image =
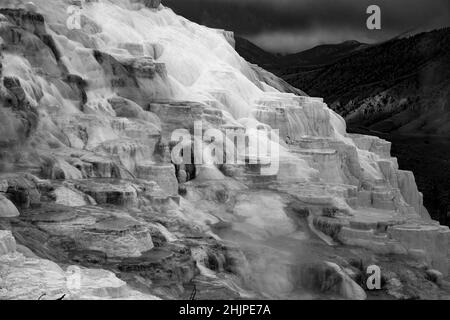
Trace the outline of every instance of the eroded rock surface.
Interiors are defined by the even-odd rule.
[[[7,300],[25,299],[30,300],[54,300],[58,299],[77,300],[107,300],[115,299],[122,300],[126,299],[135,300],[153,300],[158,298],[150,295],[143,294],[128,287],[126,283],[115,276],[112,272],[96,269],[88,269],[70,265],[65,271],[55,263],[44,259],[26,257],[17,251],[15,239],[10,232],[0,231],[0,281],[1,285],[0,294],[0,299]]]
[[[158,1],[88,1],[81,8],[81,28],[68,29],[65,3],[54,0],[36,0],[31,7],[23,1],[6,1],[0,12],[1,73],[0,90],[0,230],[0,248],[0,298],[13,299],[57,298],[65,294],[71,299],[136,298],[188,298],[196,288],[199,298],[329,298],[364,299],[362,268],[348,262],[364,256],[364,263],[380,263],[389,277],[382,292],[392,298],[412,297],[419,291],[416,281],[427,291],[419,297],[448,297],[445,285],[449,270],[449,230],[430,219],[412,173],[400,170],[390,151],[391,143],[374,137],[348,134],[344,120],[328,108],[321,98],[311,98],[260,68],[250,65],[234,51],[232,33],[200,27],[179,16]],[[174,163],[171,153],[179,143],[192,147],[199,143],[204,161],[192,164],[193,151],[183,151],[182,163]],[[257,136],[280,152],[273,157],[250,150],[250,140]],[[236,162],[223,164],[216,161],[236,152]],[[179,128],[188,136],[198,130],[202,137],[171,136]],[[231,132],[243,138],[242,146],[237,139],[219,136]],[[215,149],[226,141],[224,155]],[[266,134],[273,129],[279,130],[276,136]]]
[[[19,211],[17,209],[12,202],[2,195],[0,195],[0,217],[4,218],[15,217],[20,215]]]

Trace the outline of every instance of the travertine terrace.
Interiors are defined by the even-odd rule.
[[[0,280],[0,299],[21,299],[56,298],[64,294],[71,299],[158,298],[187,298],[194,282],[203,298],[287,297],[297,290],[297,280],[313,293],[315,288],[304,277],[312,262],[316,272],[331,270],[343,279],[330,293],[348,299],[362,299],[367,296],[351,276],[351,254],[360,249],[374,257],[391,257],[391,264],[406,260],[423,274],[436,269],[446,277],[448,273],[450,231],[430,219],[411,172],[402,171],[390,153],[390,143],[374,137],[347,134],[344,120],[326,106],[322,99],[309,97],[263,70],[249,64],[234,51],[233,33],[202,27],[179,16],[158,1],[115,0],[75,1],[38,0],[31,2],[1,0],[0,16],[1,75],[0,90]],[[201,121],[204,128],[234,128],[250,135],[261,126],[279,130],[279,169],[276,174],[264,175],[260,164],[222,165],[173,165],[170,156],[172,131],[180,128],[192,131],[195,121]],[[79,7],[80,28],[68,28],[68,6]],[[284,256],[271,243],[281,237],[291,245]],[[73,277],[71,270],[82,278],[80,286],[67,286]],[[332,256],[325,248],[339,248]],[[312,249],[311,241],[320,245],[316,252]],[[388,281],[397,277],[391,272]]]

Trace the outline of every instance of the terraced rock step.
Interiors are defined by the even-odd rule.
[[[57,206],[49,204],[44,206],[38,210],[24,212],[23,220],[32,222],[50,234],[60,237],[62,242],[70,240],[73,244],[72,250],[79,250],[103,252],[108,257],[119,257],[140,256],[142,252],[148,251],[153,248],[151,233],[147,226],[123,211],[110,208],[104,208],[96,206],[74,207]]]
[[[82,192],[92,197],[100,205],[108,204],[120,206],[136,207],[138,204],[138,191],[136,187],[124,181],[116,180],[109,181],[107,180],[103,182],[96,180],[83,180],[76,183],[75,187]]]
[[[148,104],[147,110],[153,112],[161,119],[163,128],[163,135],[169,137],[176,129],[187,129],[193,133],[195,122],[202,122],[205,129],[210,128],[218,128],[224,124],[223,115],[222,110],[213,109],[209,108],[206,104],[199,102],[165,100],[164,100],[160,101],[154,100]]]
[[[174,196],[178,194],[178,181],[175,175],[175,167],[170,164],[147,163],[143,163],[137,166],[136,171],[137,177],[141,179],[155,181],[161,188],[165,192],[169,195]]]
[[[119,279],[111,272],[99,269],[88,269],[70,265],[65,271],[54,262],[34,257],[27,257],[16,251],[15,240],[10,232],[0,231],[0,274],[2,274],[2,287],[0,291],[0,300],[26,299],[31,300],[54,300],[58,299],[73,300],[87,299],[86,300],[109,299],[154,300],[158,298],[133,290],[123,281]],[[7,245],[8,251],[3,250]]]
[[[431,264],[432,267],[441,271],[444,275],[448,275],[450,271],[448,267],[449,259],[449,236],[450,232],[448,228],[438,225],[438,223],[428,224],[421,224],[410,223],[402,225],[394,226],[388,230],[389,235],[398,241],[413,255],[415,255]]]
[[[385,265],[386,289],[391,296],[402,297],[396,273],[409,281],[405,287],[417,282],[433,294],[443,289],[430,281],[444,283],[448,269],[450,230],[431,221],[412,173],[400,170],[397,161],[390,156],[390,143],[381,139],[347,133],[345,120],[328,108],[322,98],[309,97],[259,68],[251,66],[235,52],[233,35],[229,32],[201,27],[177,15],[158,0],[134,0],[130,5],[117,1],[87,1],[83,5],[81,29],[69,30],[66,25],[67,15],[65,4],[58,0],[36,0],[34,5],[18,1],[5,1],[9,9],[0,8],[0,220],[0,234],[0,298],[38,299],[43,290],[51,300],[66,294],[68,298],[151,298],[145,291],[167,299],[188,298],[194,284],[198,286],[200,298],[294,298],[300,293],[321,298],[365,298],[365,294],[356,282],[366,272],[350,259]],[[253,136],[263,137],[280,153],[272,154],[246,150],[237,143],[231,145],[242,164],[217,164],[207,154],[202,164],[172,164],[173,130],[185,129],[192,135],[196,121],[201,122],[203,135],[210,128],[242,134],[247,150]],[[81,276],[81,285],[72,286],[73,276]],[[220,143],[220,139],[204,139],[203,144]],[[279,141],[265,130],[277,130]],[[407,275],[409,271],[418,276],[413,281]],[[300,264],[306,271],[294,272]],[[139,289],[140,293],[131,290],[127,284]]]

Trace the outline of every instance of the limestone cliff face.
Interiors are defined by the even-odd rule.
[[[399,170],[396,160],[390,157],[390,143],[374,137],[347,134],[344,120],[328,108],[321,98],[311,98],[265,71],[250,65],[234,51],[231,34],[196,25],[177,15],[157,1],[87,1],[75,11],[76,17],[68,17],[67,8],[73,2],[37,0],[33,8],[19,1],[9,2],[0,11],[1,74],[0,97],[0,131],[0,229],[11,229],[18,240],[41,257],[60,263],[77,264],[113,269],[138,287],[143,286],[165,297],[183,297],[182,285],[205,277],[227,297],[243,294],[239,286],[250,278],[249,262],[239,248],[232,248],[221,239],[219,230],[246,234],[259,240],[271,236],[290,235],[297,229],[286,215],[287,198],[299,204],[297,210],[309,216],[311,229],[342,244],[368,248],[377,254],[421,255],[428,265],[448,273],[447,251],[443,249],[449,240],[449,230],[430,220],[412,174]],[[281,151],[273,162],[280,170],[265,174],[265,157],[246,152],[242,164],[216,165],[211,162],[195,165],[190,163],[172,164],[170,154],[175,142],[170,134],[178,128],[193,133],[196,121],[206,129],[240,132],[248,139],[268,128],[279,130],[279,140],[268,140]],[[31,267],[22,256],[16,259],[23,268],[42,268],[51,262],[36,259]],[[14,254],[10,239],[0,246],[3,255]],[[19,280],[20,270],[12,274],[10,288],[25,285]],[[25,293],[7,289],[6,298],[26,298]],[[98,276],[86,271],[87,281],[102,283],[104,274]],[[58,292],[64,272],[52,264],[56,275]],[[210,148],[212,141],[205,138],[200,144]],[[223,286],[237,277],[241,283]],[[67,18],[74,18],[81,24],[71,25]],[[261,202],[272,209],[264,212]],[[413,240],[411,234],[424,235]],[[148,282],[135,275],[139,272]],[[39,285],[45,279],[35,279]]]

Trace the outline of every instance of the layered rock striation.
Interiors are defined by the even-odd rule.
[[[306,249],[316,234],[324,247],[363,248],[378,256],[393,256],[420,261],[427,269],[436,269],[447,276],[450,231],[430,219],[411,173],[400,170],[396,160],[390,156],[390,143],[374,137],[348,134],[344,120],[326,106],[322,99],[310,97],[261,69],[250,65],[234,51],[232,34],[199,26],[177,15],[158,1],[91,1],[75,5],[81,25],[74,27],[67,23],[67,6],[73,2],[37,0],[32,9],[20,1],[8,2],[0,10],[1,75],[0,96],[0,229],[9,230],[0,232],[1,298],[14,299],[35,298],[42,286],[49,299],[65,293],[72,298],[148,298],[154,295],[164,298],[187,298],[192,284],[196,284],[204,298],[243,297],[283,297],[296,290],[298,261],[292,261],[260,241],[283,237]],[[199,124],[201,136],[183,142],[185,146],[201,145],[203,154],[203,163],[191,163],[192,155],[186,151],[182,163],[175,163],[171,154],[179,140],[173,138],[173,131],[180,129],[192,135]],[[333,290],[332,294],[347,298],[364,298],[365,294],[341,267],[318,252],[317,257],[346,284]],[[241,134],[244,140],[243,148],[232,140],[223,157],[235,151],[239,161],[225,164],[215,161],[220,157],[214,147],[230,138],[212,138],[205,133],[212,129],[221,134],[232,132]],[[81,265],[75,273],[81,277],[81,289],[73,295],[65,282],[69,274],[62,266]],[[268,155],[251,151],[248,141],[256,136],[279,152]],[[16,252],[16,240],[20,245],[32,258]],[[272,130],[279,130],[277,135],[266,136]],[[278,169],[269,173],[266,169],[274,166]],[[273,278],[273,270],[283,270]],[[292,242],[282,247],[291,250]]]

